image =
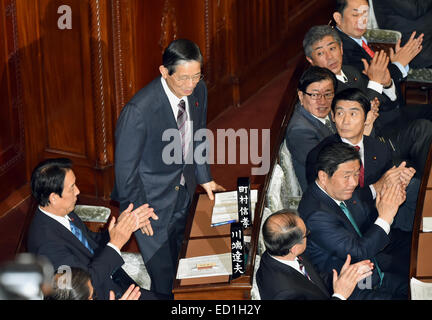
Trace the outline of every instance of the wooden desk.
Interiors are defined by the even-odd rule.
[[[213,227],[211,227],[211,218],[214,201],[210,201],[207,194],[195,194],[185,233],[189,235],[183,242],[182,252],[179,257],[186,258],[216,254],[231,253],[230,228],[230,224]],[[175,280],[173,292],[175,299],[191,299],[234,300],[250,299],[250,293],[252,286],[250,281],[250,277],[241,277],[233,281],[229,275],[219,276]],[[251,235],[251,229],[246,229],[244,235]]]

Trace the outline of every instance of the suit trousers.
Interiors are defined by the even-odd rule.
[[[174,278],[176,276],[178,255],[180,250],[182,241],[184,237],[184,233],[191,200],[186,188],[186,186],[180,186],[174,212],[167,227],[168,237],[168,241],[164,243],[147,263],[145,264],[151,280],[151,291],[166,295],[172,298],[172,290]]]

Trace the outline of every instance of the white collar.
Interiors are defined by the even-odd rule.
[[[61,224],[70,231],[70,221],[71,219],[67,216],[69,215],[63,216],[59,216],[48,212],[44,210],[39,206],[40,211],[42,212],[49,217],[55,220]]]

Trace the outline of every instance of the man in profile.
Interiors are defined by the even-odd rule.
[[[263,236],[266,250],[262,256],[256,277],[261,299],[270,300],[326,300],[330,299],[339,300],[346,300],[351,294],[358,282],[371,275],[373,264],[368,260],[363,261],[350,265],[351,257],[348,255],[339,275],[335,269],[330,273],[318,273],[310,262],[303,254],[306,248],[309,233],[302,219],[297,215],[289,211],[281,210],[268,217],[263,226]]]
[[[34,169],[31,179],[32,194],[39,204],[30,226],[28,238],[28,248],[31,253],[47,257],[56,271],[61,266],[80,268],[90,274],[91,280],[99,299],[108,300],[110,291],[114,292],[116,299],[120,298],[131,286],[136,284],[121,267],[124,263],[120,251],[129,239],[133,232],[149,224],[149,218],[158,219],[153,210],[147,204],[134,208],[131,203],[117,220],[113,217],[109,223],[108,229],[101,233],[90,231],[74,211],[77,198],[80,192],[76,183],[76,179],[70,159],[61,158],[59,159],[49,159],[42,162]],[[141,299],[150,299],[167,298],[141,288]]]

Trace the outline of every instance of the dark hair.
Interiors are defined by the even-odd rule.
[[[71,272],[71,282],[69,287],[66,283],[60,283],[60,273],[57,273],[55,277],[54,276],[53,290],[51,294],[44,299],[49,300],[89,300],[90,296],[90,288],[88,284],[91,278],[89,273],[83,269],[71,267],[73,268],[70,268]]]
[[[294,245],[303,242],[303,231],[297,226],[298,215],[292,212],[285,210],[281,210],[274,213],[268,217],[263,226],[263,238],[266,249],[270,255],[279,256],[284,256],[288,254],[290,250]]]
[[[335,11],[335,12],[339,12],[343,17],[343,13],[348,4],[348,0],[336,0]]]
[[[363,92],[359,89],[355,88],[350,88],[337,93],[333,99],[331,107],[332,111],[335,112],[335,110],[337,102],[342,101],[354,101],[359,103],[364,111],[365,119],[366,120],[367,113],[370,111],[370,102]]]
[[[303,73],[298,84],[298,90],[304,92],[306,92],[307,89],[310,84],[326,80],[331,80],[333,83],[334,90],[336,91],[337,87],[337,80],[334,74],[329,69],[316,66],[311,66]]]
[[[72,163],[70,159],[64,158],[59,158],[55,159],[47,159],[38,164],[32,173],[31,180],[31,187],[32,193],[39,205],[43,207],[49,205],[49,197],[51,193],[57,194],[61,197],[63,190],[66,172],[71,169]]]
[[[163,54],[163,63],[164,67],[168,69],[169,75],[172,75],[175,71],[177,65],[187,61],[196,61],[202,64],[203,60],[201,52],[197,44],[189,40],[185,39],[178,39],[171,42],[165,50]]]
[[[307,57],[311,57],[313,50],[313,46],[316,42],[321,41],[324,37],[328,36],[332,36],[336,42],[338,42],[340,46],[341,44],[341,40],[336,30],[330,26],[328,25],[317,25],[319,26],[314,26],[311,28],[309,30],[306,34],[304,38],[303,43],[304,52]]]
[[[325,172],[330,178],[337,170],[339,165],[350,161],[357,160],[361,163],[361,159],[358,151],[354,147],[342,142],[334,142],[336,143],[331,143],[323,147],[320,151],[317,158],[316,169],[317,174],[321,170]]]

